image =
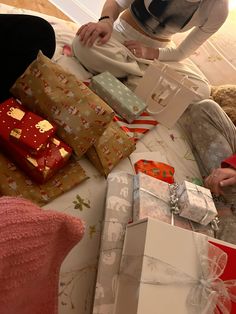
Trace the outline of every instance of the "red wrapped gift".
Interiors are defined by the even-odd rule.
[[[19,122],[16,127],[12,129],[10,133],[10,137],[22,147],[23,147],[31,153],[38,153],[41,149],[45,148],[50,138],[55,134],[56,130],[56,126],[48,121],[37,115],[31,112],[26,112],[23,118]]]
[[[73,150],[66,144],[58,139],[54,137],[49,140],[47,147],[36,155],[29,154],[28,152],[21,147],[15,143],[10,141],[1,141],[1,145],[8,156],[23,170],[27,173],[30,178],[39,183],[44,183],[56,173],[59,169],[63,167],[71,155]]]
[[[171,166],[167,164],[160,162],[156,162],[151,160],[147,160],[141,159],[134,164],[135,172],[137,173],[141,172],[160,180],[164,181],[171,184],[174,183],[174,175],[175,169]]]
[[[227,310],[232,314],[236,313],[236,267],[235,269],[236,261],[236,247],[235,245],[218,240],[211,240],[210,243],[219,248],[226,254],[225,257],[222,253],[221,257],[216,260],[215,259],[214,276],[216,279],[218,275],[221,281],[222,293],[221,295],[217,293],[218,299],[216,299],[216,309],[215,313],[227,313],[227,311],[223,312],[220,305],[224,305]],[[217,262],[221,263],[219,268]],[[224,293],[223,288],[226,289],[226,293]]]
[[[11,98],[0,104],[0,118],[1,122],[0,129],[0,137],[5,140],[8,140],[10,133],[12,129],[17,127],[19,123],[23,118],[24,117],[26,112],[22,105],[16,100],[13,98]]]

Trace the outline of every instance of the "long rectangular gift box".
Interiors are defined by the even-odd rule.
[[[201,234],[178,228],[154,219],[148,218],[127,226],[117,290],[114,314],[122,314],[126,313],[133,314],[159,314],[220,313],[236,313],[236,292],[235,288],[236,280],[235,262],[236,258],[236,246],[225,242],[213,239]]]
[[[122,252],[124,238],[126,225],[132,220],[133,181],[133,175],[124,172],[114,173],[109,173],[107,180],[107,192],[105,208],[105,212],[101,242],[100,253],[97,276],[95,297],[94,301],[93,314],[113,314],[114,303],[115,301],[116,281],[118,274]]]
[[[106,71],[100,74],[93,76],[91,80],[90,87],[93,91],[109,104],[110,108],[111,107],[127,121],[130,123],[140,116],[146,108],[146,104],[127,87],[110,73]]]

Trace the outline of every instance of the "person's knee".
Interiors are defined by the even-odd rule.
[[[212,113],[217,111],[221,109],[220,108],[218,104],[214,101],[210,99],[206,99],[201,101],[200,101],[193,104],[190,107],[189,113],[192,118],[199,118],[204,117],[207,115],[211,115]]]
[[[90,67],[89,66],[92,60],[96,59],[94,55],[94,50],[92,47],[88,47],[84,45],[81,44],[81,40],[80,42],[78,35],[77,37],[76,35],[72,43],[72,48],[74,56],[78,61],[86,67]]]

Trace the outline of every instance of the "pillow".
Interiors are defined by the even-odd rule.
[[[11,89],[12,94],[21,100],[23,104],[33,111],[56,123],[58,127],[57,135],[71,147],[79,158],[86,152],[89,147],[93,145],[102,134],[114,116],[113,110],[102,100],[83,83],[76,79],[74,75],[67,72],[60,66],[55,63],[39,52],[37,59],[32,62],[23,74],[17,80]]]
[[[235,126],[236,124],[236,85],[221,85],[219,86],[212,86],[211,95],[214,101],[216,101],[222,108],[230,118],[234,124]]]

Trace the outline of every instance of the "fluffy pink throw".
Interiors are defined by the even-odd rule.
[[[0,197],[0,314],[54,314],[58,313],[58,286],[60,266],[65,257],[75,244],[81,240],[84,232],[84,226],[80,219],[59,212],[47,210],[43,210],[39,207],[24,199],[12,197]]]

